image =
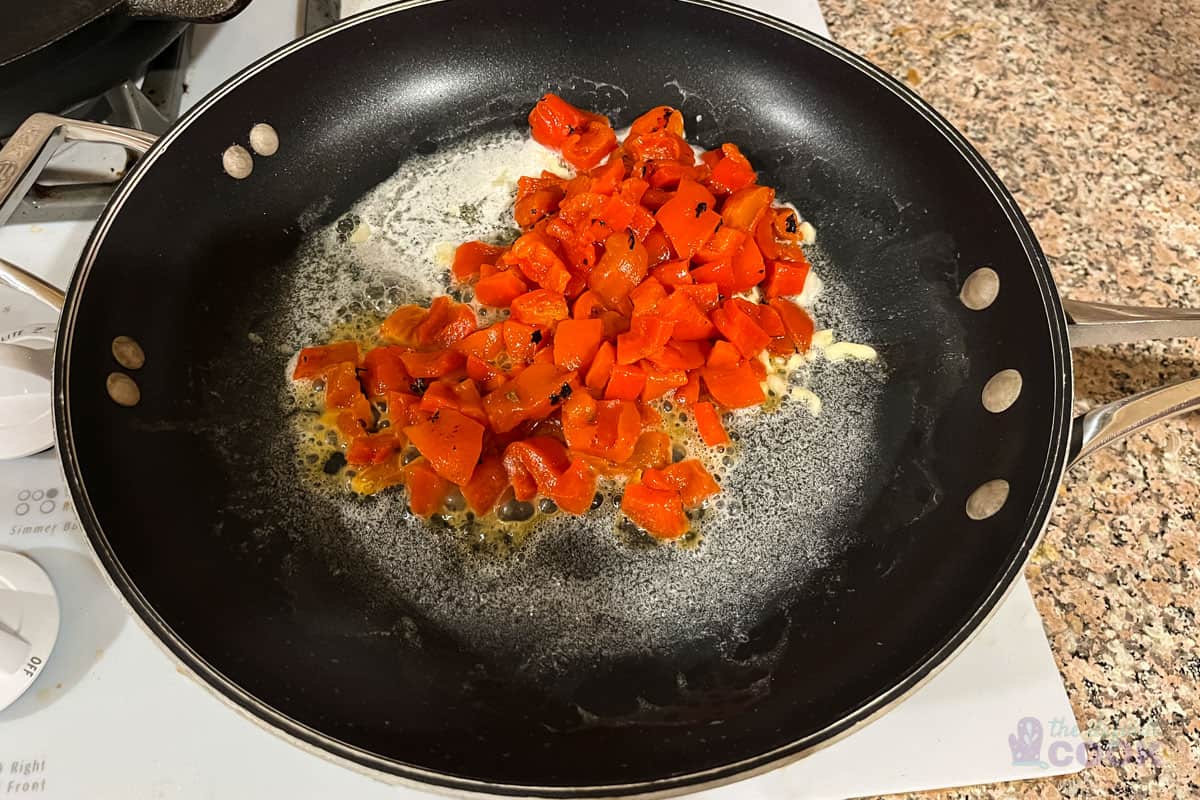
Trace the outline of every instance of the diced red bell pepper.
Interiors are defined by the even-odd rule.
[[[684,508],[696,508],[706,499],[720,493],[720,486],[698,459],[687,459],[665,467],[662,471],[680,494]]]
[[[600,346],[585,375],[584,383],[590,389],[597,392],[602,392],[608,383],[615,360],[615,347],[610,341],[604,341]]]
[[[600,194],[611,194],[617,191],[619,185],[626,175],[626,171],[623,159],[613,158],[592,169],[589,174],[590,182],[589,191]]]
[[[648,263],[652,265],[661,264],[672,259],[673,255],[668,241],[661,229],[653,229],[645,236],[643,244],[647,252]]]
[[[597,115],[592,115],[580,128],[570,134],[561,146],[560,151],[565,161],[577,169],[582,170],[590,169],[600,163],[617,145],[615,133],[606,119]]]
[[[410,347],[415,347],[422,344],[417,338],[415,332],[417,328],[429,315],[429,310],[416,305],[409,304],[398,307],[382,322],[380,329],[380,334],[382,338],[392,343]]]
[[[325,372],[325,402],[327,407],[351,410],[356,418],[369,424],[372,418],[369,402],[363,394],[354,365],[348,362],[340,362],[328,368]]]
[[[494,264],[497,258],[504,252],[504,248],[478,241],[470,241],[460,245],[456,249],[451,269],[452,274],[459,280],[465,280],[479,273],[481,264]]]
[[[544,289],[537,289],[515,298],[511,304],[511,318],[516,321],[535,326],[550,327],[557,321],[567,319],[570,315],[563,294]]]
[[[414,424],[419,421],[419,409],[422,398],[407,391],[401,392],[391,391],[386,395],[387,409],[385,417],[391,426],[399,430],[406,426]]]
[[[646,250],[633,234],[624,232],[611,235],[605,241],[605,251],[596,266],[588,276],[587,286],[596,292],[607,307],[613,310],[645,278],[648,266]]]
[[[632,364],[642,359],[652,359],[659,355],[671,337],[675,326],[674,322],[653,316],[634,317],[629,331],[617,336],[617,364],[622,365]]]
[[[766,266],[766,277],[763,287],[765,297],[769,299],[784,296],[793,296],[802,293],[811,267],[807,259],[793,262],[781,261],[768,262]]]
[[[633,304],[632,317],[636,317],[654,314],[656,307],[666,296],[666,291],[661,283],[653,277],[648,277],[630,293],[629,297]]]
[[[528,325],[509,319],[501,323],[504,348],[512,362],[523,364],[531,360],[539,349],[545,344],[546,338],[542,328],[532,325]]]
[[[486,425],[488,421],[483,405],[480,391],[474,380],[468,379],[461,381],[454,386],[453,393],[455,398],[457,410],[466,416],[482,424]]]
[[[657,313],[662,320],[674,324],[671,335],[674,340],[681,341],[707,340],[716,334],[716,329],[710,319],[693,301],[688,293],[680,292],[678,289],[658,305]]]
[[[753,239],[747,239],[731,260],[733,278],[732,293],[744,292],[759,284],[767,276],[767,269],[758,246]]]
[[[715,199],[711,193],[697,182],[683,179],[673,197],[656,212],[656,219],[678,255],[682,258],[691,258],[712,235],[721,221],[721,217],[715,210]]]
[[[440,350],[431,352],[424,352],[410,351],[402,354],[401,359],[405,368],[413,378],[433,378],[446,376],[465,365],[465,357],[462,353],[452,350]]]
[[[356,466],[361,466],[381,463],[385,461],[403,446],[403,439],[388,431],[358,436],[348,445],[345,456],[348,464]]]
[[[578,383],[575,372],[563,371],[552,363],[535,363],[520,372],[517,377],[484,397],[483,402],[492,430],[497,433],[507,433],[523,421],[543,419],[574,391]]]
[[[754,358],[770,344],[770,338],[750,315],[735,302],[727,300],[721,307],[713,311],[711,315],[712,322],[724,337],[737,348],[745,358]]]
[[[513,486],[515,496],[520,500],[529,500],[538,493],[549,496],[555,481],[571,465],[564,446],[557,439],[547,436],[535,436],[528,439],[514,442],[508,445],[504,452],[503,463],[509,479]]]
[[[545,146],[555,148],[562,146],[570,135],[584,124],[588,116],[586,112],[568,103],[557,95],[547,94],[540,99],[528,116],[533,138]]]
[[[725,257],[692,268],[691,275],[694,281],[704,284],[713,284],[719,289],[719,293],[724,296],[729,296],[735,293],[736,277],[732,262],[732,257]]]
[[[389,391],[407,391],[411,383],[411,378],[403,364],[402,357],[406,350],[393,344],[374,348],[366,353],[362,361],[363,374],[362,384],[366,394],[372,398],[384,397]]]
[[[707,358],[707,365],[716,369],[727,369],[736,366],[742,359],[736,347],[727,341],[718,340],[713,345]]]
[[[594,498],[596,489],[597,476],[585,460],[576,458],[570,464],[553,482],[547,495],[561,508],[571,514],[580,515],[588,511]]]
[[[605,400],[599,402],[596,416],[595,453],[617,463],[626,462],[633,456],[642,431],[642,418],[634,401],[626,400]]]
[[[646,469],[661,468],[671,463],[671,456],[672,444],[670,436],[662,431],[654,430],[645,430],[638,438],[633,452],[628,460],[629,464],[639,469]],[[650,406],[643,406],[644,410]]]
[[[692,405],[693,415],[696,421],[699,433],[706,445],[713,447],[720,445],[726,445],[730,443],[730,439],[724,427],[719,414],[713,404],[709,402],[701,401]]]
[[[441,509],[445,499],[452,487],[450,483],[435,471],[431,464],[426,459],[417,459],[402,468],[403,480],[409,491],[409,505],[413,513],[419,516],[428,518]]]
[[[481,303],[488,306],[499,308],[508,308],[514,300],[528,291],[528,286],[516,269],[507,269],[483,278],[476,282],[474,289],[476,299]]]
[[[694,283],[689,267],[689,262],[681,260],[675,261],[666,261],[651,269],[649,274],[665,286],[675,286]]]
[[[678,493],[652,489],[641,483],[629,483],[625,488],[622,498],[621,509],[635,524],[657,538],[664,539],[677,539],[688,531],[689,523],[683,510],[681,498]]]
[[[672,107],[663,105],[652,108],[635,119],[630,128],[630,135],[638,135],[666,131],[680,137],[684,136],[684,126],[682,113]]]
[[[458,401],[450,382],[436,381],[429,385],[424,393],[420,398],[419,408],[431,415],[435,412],[444,408],[457,409]]]
[[[412,444],[428,461],[438,475],[456,484],[462,485],[468,483],[481,454],[484,429],[483,425],[450,408],[439,409],[427,422],[404,428],[404,433]]]
[[[708,366],[702,369],[701,374],[709,394],[719,403],[728,408],[741,408],[760,404],[766,399],[760,384],[760,379],[751,366],[744,361],[735,367],[720,369]]]
[[[641,205],[637,205],[634,210],[633,218],[630,223],[629,228],[634,234],[639,241],[644,241],[655,227],[657,223],[655,215]]]
[[[721,148],[722,157],[711,167],[711,174],[706,184],[716,195],[728,195],[753,184],[756,178],[755,173],[749,162],[737,146],[731,143],[724,143]]]
[[[600,319],[573,320],[567,319],[559,322],[555,328],[553,348],[554,363],[559,367],[566,370],[586,369],[591,363],[601,345],[603,332],[603,325]]]
[[[764,258],[771,261],[802,261],[805,257],[802,247],[803,235],[800,229],[800,222],[796,212],[789,208],[770,208],[754,227],[754,236]]]
[[[497,323],[469,335],[453,345],[453,349],[468,356],[474,356],[482,360],[489,362],[495,359],[504,348],[504,344],[501,324]]]
[[[645,385],[641,396],[643,401],[648,401],[656,399],[664,395],[669,391],[687,384],[687,372],[682,369],[666,369],[648,368],[643,363],[643,369],[646,375]]]
[[[779,315],[786,329],[787,335],[796,351],[801,353],[806,352],[810,348],[814,329],[813,319],[800,307],[785,299],[779,298],[771,300],[769,304]]]
[[[622,364],[618,363],[613,365],[608,383],[605,390],[604,397],[609,400],[618,399],[633,400],[639,396],[645,384],[646,379],[644,371],[635,364]]]
[[[775,198],[775,190],[769,187],[753,185],[736,191],[725,200],[722,206],[722,220],[726,226],[749,232],[754,231]]]
[[[695,284],[676,287],[674,291],[686,295],[705,313],[711,312],[718,305],[720,298],[720,290],[716,284],[697,281]]]
[[[536,231],[531,231],[519,237],[512,245],[511,252],[517,266],[528,280],[547,290],[561,295],[566,289],[571,277],[564,263],[546,238]]]
[[[514,217],[519,226],[527,230],[543,219],[556,212],[565,192],[565,180],[544,172],[541,178],[523,176],[518,179],[518,189],[514,209]]]
[[[693,406],[699,401],[700,390],[699,373],[694,371],[688,373],[688,381],[684,386],[677,389],[674,396],[676,401],[684,405]]]
[[[693,261],[701,264],[721,259],[730,259],[741,247],[748,237],[745,232],[735,228],[722,226],[708,240],[693,256]]]
[[[357,342],[347,341],[321,346],[304,348],[300,352],[293,375],[293,380],[318,378],[328,369],[338,363],[346,362],[356,367],[359,361],[359,350]]]
[[[377,464],[372,464],[359,469],[351,481],[353,491],[363,494],[372,494],[405,482],[406,473],[398,454],[393,454],[391,457]]]
[[[687,371],[700,368],[705,365],[708,354],[711,348],[707,341],[680,341],[673,337],[664,348],[663,352],[652,361],[657,368],[670,370],[678,369]]]
[[[748,304],[754,309],[754,313],[757,323],[767,335],[774,338],[786,336],[786,329],[780,316],[774,308],[765,304]]]
[[[622,149],[636,162],[676,161],[689,166],[695,162],[695,153],[682,137],[668,130],[661,130],[647,133],[631,133],[627,136]]]
[[[470,480],[460,488],[469,507],[477,516],[482,516],[490,512],[510,483],[501,456],[493,454],[484,457],[476,468]]]

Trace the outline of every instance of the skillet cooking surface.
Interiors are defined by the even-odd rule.
[[[967,636],[1008,588],[1042,526],[1062,467],[1069,402],[1065,331],[1045,262],[1010,197],[962,140],[897,84],[822,39],[708,5],[620,0],[595,8],[534,1],[515,7],[450,0],[362,18],[270,58],[191,114],[138,167],[101,222],[71,288],[58,350],[59,428],[74,498],[102,561],[139,614],[173,651],[228,698],[300,738],[371,766],[444,785],[504,792],[611,794],[695,784],[801,751],[845,729],[919,681]],[[401,498],[333,499],[304,484],[281,407],[286,361],[328,315],[315,292],[314,239],[403,164],[521,128],[532,103],[547,90],[611,116],[618,128],[654,104],[682,107],[692,141],[708,147],[730,140],[817,226],[830,291],[817,319],[878,348],[887,367],[826,370],[827,408],[816,423],[800,413],[766,418],[745,431],[747,452],[726,475],[728,505],[696,551],[624,546],[604,524],[544,530],[512,560],[465,558],[447,531],[429,531],[403,516]],[[131,335],[146,349],[139,407],[118,409],[103,392],[115,335]],[[251,178],[235,183],[219,169],[222,149],[264,119],[281,132],[280,154],[256,160]],[[1021,370],[1025,386],[1016,405],[1000,415],[984,411],[978,396],[986,380],[1005,367]],[[1000,298],[985,312],[968,311],[957,298],[963,277],[984,264],[1001,274]],[[998,476],[1012,484],[1007,505],[988,521],[969,521],[962,510],[972,489]],[[331,255],[325,268],[339,297],[381,282],[368,264]]]

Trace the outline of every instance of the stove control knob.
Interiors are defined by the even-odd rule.
[[[44,670],[57,637],[59,626],[59,608],[57,596],[47,573],[31,559],[18,553],[0,550],[0,709],[4,709],[22,695]]]

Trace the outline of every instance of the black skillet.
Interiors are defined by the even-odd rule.
[[[224,84],[162,138],[124,181],[96,228],[70,287],[57,348],[56,421],[68,484],[99,561],[141,621],[185,666],[221,697],[280,732],[379,774],[451,789],[512,795],[599,796],[676,792],[724,782],[794,759],[861,724],[918,686],[965,643],[1005,595],[1044,527],[1064,468],[1074,454],[1130,430],[1132,417],[1165,416],[1195,403],[1196,382],[1094,415],[1073,428],[1068,322],[1037,243],[1008,192],[961,136],[902,85],[839,47],[787,24],[722,3],[614,0],[600,4],[449,0],[374,11],[283,48]],[[481,562],[440,544],[453,534],[426,530],[399,514],[367,526],[346,524],[337,503],[305,490],[292,455],[279,449],[284,367],[299,338],[260,342],[292,288],[295,252],[312,226],[330,224],[406,159],[486,131],[520,128],[531,104],[547,90],[610,115],[619,127],[653,104],[681,105],[693,140],[708,147],[732,139],[820,230],[826,279],[848,291],[861,339],[876,345],[885,363],[871,404],[827,409],[827,414],[861,415],[872,436],[855,482],[806,494],[796,472],[816,469],[802,451],[727,492],[753,527],[796,540],[772,556],[793,583],[779,586],[772,568],[740,582],[726,598],[743,616],[704,635],[671,636],[639,653],[576,650],[560,670],[528,667],[543,649],[538,587],[505,618],[488,599],[510,596]],[[742,569],[717,526],[698,551],[617,547],[589,532],[547,531],[530,544],[542,573],[589,601],[611,589],[609,574],[662,564],[662,585],[677,591],[713,552]],[[485,637],[468,616],[442,615],[429,593],[405,593],[432,558],[459,591],[479,572],[479,618],[500,621]],[[105,391],[117,335],[137,338],[147,354],[136,408],[117,407]],[[279,155],[256,159],[252,177],[236,183],[221,171],[221,152],[264,119],[282,135]],[[575,640],[619,638],[629,597],[611,596],[613,614],[574,618]],[[996,271],[1000,293],[985,309],[971,310],[959,298],[967,276],[986,264]],[[982,407],[982,388],[1002,369],[1020,372],[1021,391],[999,414]],[[652,574],[649,595],[667,618],[690,598],[665,594]],[[979,503],[975,490],[996,478],[1008,482],[1002,505]],[[785,452],[787,437],[759,437],[764,452]],[[833,508],[807,531],[805,508]],[[397,546],[384,557],[373,543],[394,534]],[[1073,313],[1099,320],[1105,311],[1077,305]],[[1098,341],[1116,329],[1087,328]],[[66,126],[66,136],[100,134]]]

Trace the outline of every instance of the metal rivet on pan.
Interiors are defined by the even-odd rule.
[[[960,295],[960,299],[967,308],[978,311],[988,308],[995,300],[999,293],[1000,283],[999,274],[989,267],[982,267],[971,273],[964,282]]]
[[[249,136],[249,143],[254,152],[260,155],[267,156],[275,155],[279,146],[279,140],[277,132],[271,125],[264,123],[258,123],[251,128]]]
[[[227,174],[236,179],[244,179],[251,174],[253,167],[253,160],[249,152],[240,145],[235,144],[229,146],[222,155],[222,165]]]
[[[1006,369],[999,372],[987,381],[982,391],[982,403],[986,410],[993,413],[1001,413],[1013,405],[1021,393],[1023,382],[1020,372],[1014,369]]]
[[[983,520],[989,518],[998,512],[1004,505],[1008,497],[1010,488],[1009,483],[1002,479],[994,479],[979,486],[969,497],[966,504],[966,512],[968,517],[974,520]]]
[[[127,336],[118,336],[113,339],[111,349],[115,360],[122,366],[128,369],[140,369],[145,363],[144,351],[136,340]]]
[[[129,407],[137,405],[140,400],[140,391],[135,381],[129,376],[119,372],[113,372],[108,375],[106,382],[106,388],[111,399],[119,405]]]

